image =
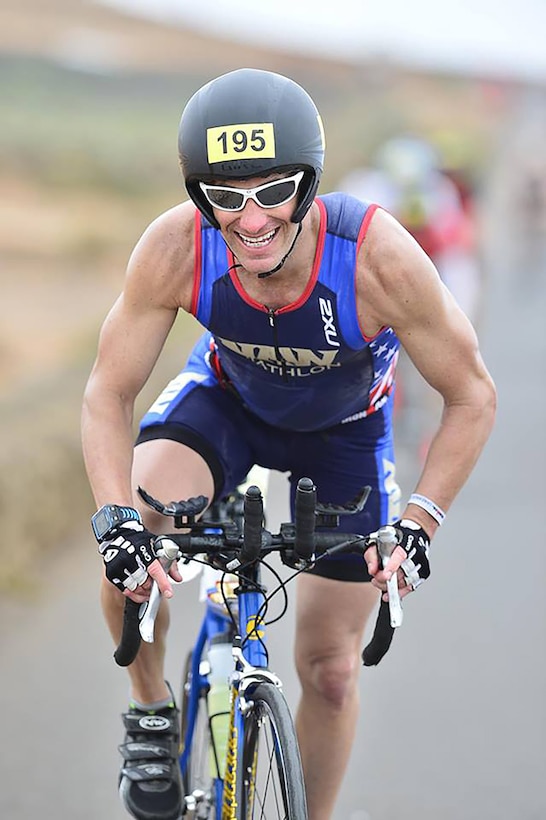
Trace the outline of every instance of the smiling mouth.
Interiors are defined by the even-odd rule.
[[[245,247],[250,248],[261,248],[265,247],[272,242],[279,229],[276,228],[260,236],[256,237],[251,237],[237,232],[238,237]]]

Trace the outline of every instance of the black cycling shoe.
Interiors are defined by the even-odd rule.
[[[128,712],[122,715],[126,731],[125,743],[118,747],[124,759],[120,773],[119,790],[121,798],[128,812],[137,820],[179,820],[182,812],[182,788],[178,758],[179,746],[179,712],[173,701],[171,706],[152,712],[147,712],[131,707]]]

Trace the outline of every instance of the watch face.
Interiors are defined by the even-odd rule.
[[[112,533],[119,524],[128,521],[136,521],[141,523],[140,515],[136,510],[130,507],[123,507],[116,505],[105,505],[98,510],[92,517],[92,527],[97,540],[101,540]]]
[[[110,521],[105,511],[102,509],[97,512],[93,518],[93,522],[94,526],[96,532],[100,535],[104,534],[108,529],[110,525]]]

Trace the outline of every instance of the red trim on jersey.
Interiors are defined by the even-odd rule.
[[[319,213],[320,221],[314,260],[311,275],[304,290],[299,298],[293,303],[274,312],[277,314],[283,314],[297,309],[306,302],[314,288],[319,275],[325,241],[327,226],[327,213],[325,205],[320,199],[316,199],[315,201],[319,209]]]
[[[376,212],[381,207],[377,204],[371,204],[366,212],[358,234],[356,251],[357,259],[362,244],[366,236],[371,220]],[[372,337],[365,334],[362,328],[360,327],[363,338],[366,342],[372,341],[379,336],[379,334],[385,330],[386,326],[382,326]],[[356,272],[354,285],[355,289],[355,304],[357,304],[356,291]]]
[[[366,235],[372,218],[375,213],[380,207],[378,204],[370,204],[367,210],[361,225],[357,239],[357,254]]]
[[[230,267],[229,274],[230,278],[238,294],[244,302],[257,309],[267,313],[267,309],[265,306],[251,298],[244,289],[237,274],[237,268],[235,267],[238,263],[233,253],[230,248],[226,246],[228,253],[229,269]]]
[[[201,213],[196,209],[194,221],[194,278],[190,311],[192,315],[196,316],[201,283],[202,259],[201,224]]]
[[[327,216],[326,209],[323,203],[318,198],[315,201],[319,208],[320,222],[316,248],[311,275],[304,290],[299,298],[294,302],[279,309],[274,311],[276,315],[289,312],[297,309],[306,302],[316,283],[319,274],[325,240]],[[246,293],[238,276],[236,268],[230,271],[231,280],[237,292],[244,302],[255,308],[264,312],[268,312],[267,307],[252,298]],[[236,260],[231,250],[228,248],[228,254],[230,266],[236,264]]]
[[[384,324],[377,332],[377,333],[371,336],[367,336],[362,330],[362,335],[364,339],[366,342],[370,342],[376,339],[388,326]]]
[[[388,368],[385,372],[380,382],[370,391],[369,400],[370,405],[374,406],[378,399],[392,390],[393,381],[399,356],[397,351],[394,355]]]
[[[223,369],[219,360],[217,347],[215,341],[211,338],[209,345],[209,349],[210,353],[209,360],[210,365],[217,379],[220,386],[224,389],[233,388]]]

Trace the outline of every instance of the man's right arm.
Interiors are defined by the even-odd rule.
[[[130,259],[123,291],[108,315],[100,333],[98,354],[85,391],[82,413],[82,442],[85,464],[97,507],[109,505],[132,508],[135,504],[131,482],[134,437],[133,416],[135,399],[146,382],[159,356],[179,308],[188,308],[193,281],[193,205],[186,203],[171,210],[154,222],[139,241]],[[97,535],[107,577],[114,585],[140,603],[146,596],[148,574],[155,578],[162,593],[170,597],[173,591],[166,574],[153,552],[153,536],[136,520],[112,526],[104,535]]]
[[[131,474],[134,437],[133,422],[134,402],[153,369],[180,307],[187,308],[193,277],[193,205],[186,203],[168,212],[151,225],[136,246],[129,263],[123,291],[108,315],[101,330],[97,357],[85,391],[82,415],[82,439],[85,464],[97,507],[105,504],[134,505],[131,484]]]

